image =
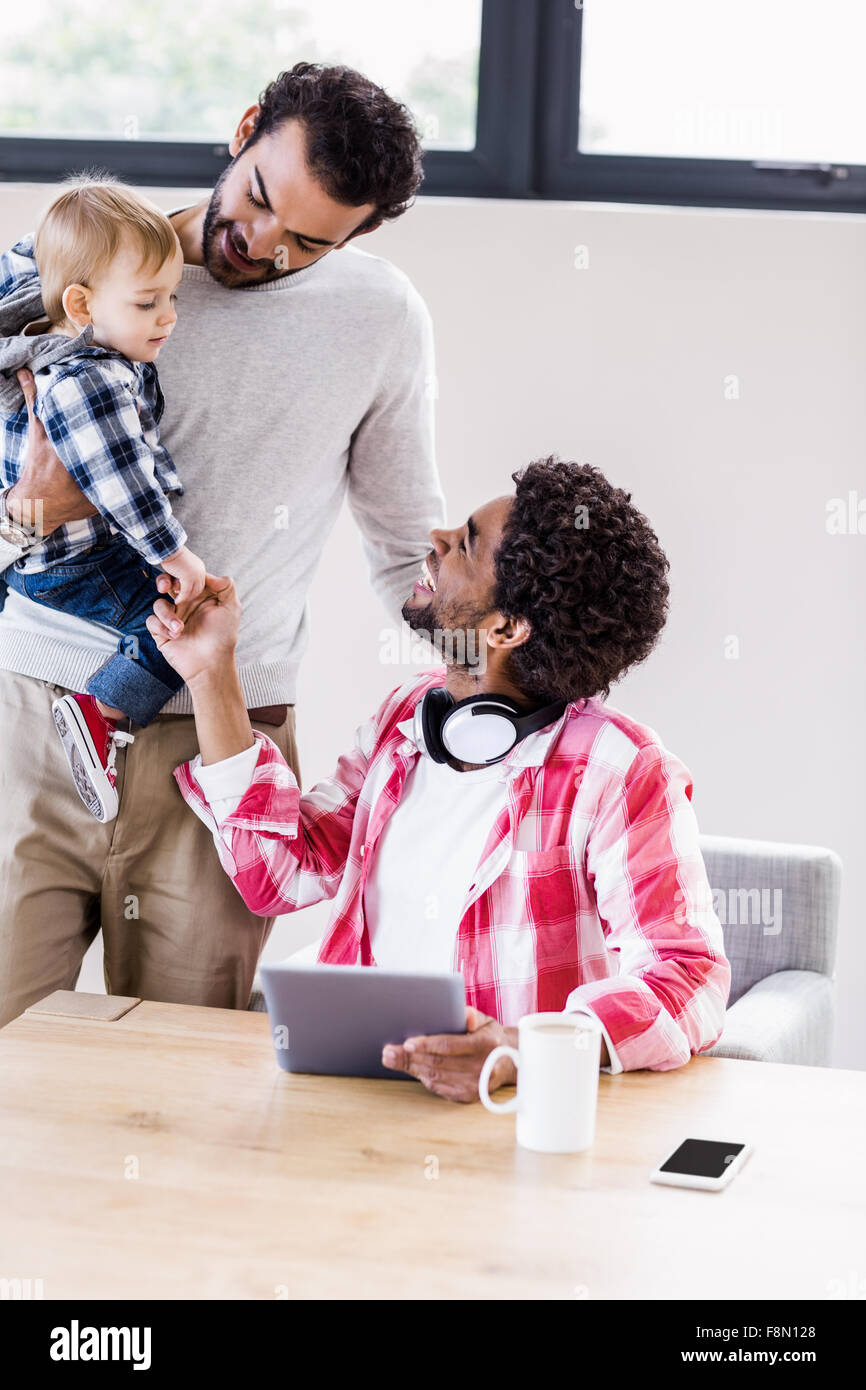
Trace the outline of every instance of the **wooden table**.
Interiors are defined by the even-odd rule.
[[[318,1297],[627,1299],[632,1298],[833,1298],[864,1273],[863,1181],[866,1170],[866,1073],[700,1058],[675,1071],[601,1075],[596,1145],[586,1154],[548,1157],[516,1148],[513,1121],[433,1097],[416,1083],[287,1075],[277,1069],[264,1014],[141,1002],[114,1022],[27,1013],[0,1031],[0,1276],[42,1280],[45,1298],[261,1299]],[[753,1142],[756,1151],[727,1191],[712,1193],[653,1186],[647,1174],[681,1139],[693,1134]]]

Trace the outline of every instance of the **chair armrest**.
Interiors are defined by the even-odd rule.
[[[820,846],[780,843],[701,835],[700,847],[723,928],[726,952],[732,967],[731,999],[735,1003],[762,978],[787,971],[806,971],[833,977],[835,965],[842,872],[842,862],[836,853]]]
[[[810,971],[788,970],[772,974],[759,981],[728,1009],[722,1034],[718,1043],[704,1055],[759,1061],[807,1065],[829,1065],[833,1026],[833,983],[829,976]]]

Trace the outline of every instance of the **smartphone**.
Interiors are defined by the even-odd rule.
[[[650,1177],[650,1181],[669,1185],[693,1187],[708,1190],[720,1190],[729,1184],[753,1151],[749,1144],[694,1138],[690,1138],[683,1141],[676,1150],[657,1167]]]

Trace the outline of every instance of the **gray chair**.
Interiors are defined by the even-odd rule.
[[[830,1062],[834,1015],[834,976],[842,864],[837,854],[825,848],[701,835],[700,845],[724,934],[726,952],[732,968],[731,988],[723,1033],[718,1043],[704,1055],[750,1060],[827,1066]]]
[[[833,1025],[833,986],[842,862],[834,852],[823,848],[702,835],[700,845],[732,969],[731,989],[723,1033],[718,1043],[704,1055],[760,1061],[829,1065]],[[265,1011],[258,974],[249,1005],[250,1010]],[[315,961],[318,941],[297,951],[290,959]]]

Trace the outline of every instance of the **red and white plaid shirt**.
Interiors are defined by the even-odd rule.
[[[467,1002],[509,1027],[527,1013],[576,1009],[597,1015],[608,1041],[612,1071],[674,1068],[713,1045],[721,1035],[731,973],[699,848],[690,774],[652,732],[596,698],[572,702],[556,723],[520,741],[503,762],[508,801],[490,831],[463,907],[452,965],[464,975]],[[374,716],[356,730],[354,748],[340,757],[334,775],[303,794],[279,750],[267,736],[254,731],[262,746],[254,775],[236,810],[218,825],[186,761],[173,771],[183,797],[216,838],[220,861],[251,911],[263,916],[280,915],[329,898],[335,902],[318,958],[321,963],[374,965],[363,905],[365,880],[386,821],[399,805],[405,777],[419,753],[411,734],[415,706],[428,688],[444,684],[444,666],[414,677],[390,693]]]

